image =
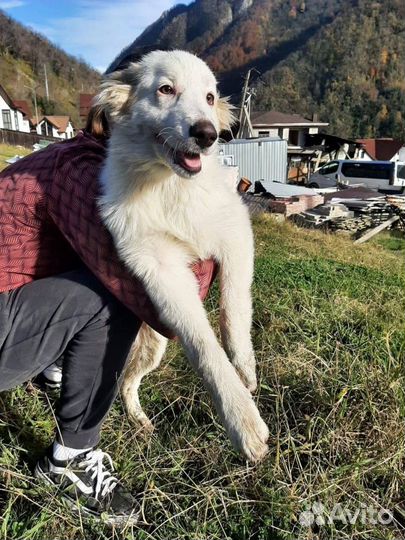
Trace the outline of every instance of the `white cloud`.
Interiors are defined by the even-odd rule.
[[[47,20],[46,26],[30,25],[69,53],[82,58],[90,64],[100,70],[104,70],[123,48],[130,44],[145,28],[159,17],[161,13],[177,3],[172,0],[116,0],[112,3],[108,0],[77,0],[78,8],[76,16]]]
[[[0,1],[0,9],[6,10],[21,7],[25,5],[27,1],[23,0],[3,0],[5,1]]]

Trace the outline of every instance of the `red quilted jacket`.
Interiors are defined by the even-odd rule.
[[[162,324],[153,305],[140,282],[135,278],[118,258],[110,235],[100,220],[96,202],[98,194],[98,176],[105,157],[105,144],[85,132],[80,132],[75,138],[64,142],[53,144],[20,160],[0,173],[0,292],[9,291],[37,279],[55,275],[77,268],[83,262],[111,292],[140,318],[162,334],[171,337],[171,333]],[[214,262],[202,261],[192,267],[199,282],[201,299],[205,298],[214,276]]]

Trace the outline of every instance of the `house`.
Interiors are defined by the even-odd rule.
[[[287,141],[288,167],[288,177],[289,181],[300,182],[304,180],[309,174],[312,167],[312,161],[316,155],[316,150],[308,148],[308,137],[319,135],[319,130],[328,126],[328,122],[319,122],[315,114],[311,120],[297,114],[288,114],[273,110],[268,111],[253,111],[250,116],[251,130],[253,137],[277,137]]]
[[[17,106],[15,104],[2,86],[0,84],[0,108],[1,112],[0,117],[0,128],[9,130],[26,132],[30,132],[30,128],[29,123],[24,115],[23,111]]]
[[[29,132],[35,129],[35,123],[29,103],[25,100],[13,100],[14,105],[23,115],[23,129],[20,129],[20,131]]]
[[[357,142],[362,145],[362,153],[359,159],[369,160],[394,161],[405,161],[405,145],[400,141],[389,138],[380,138],[376,139],[357,139]]]
[[[251,113],[251,121],[254,137],[278,137],[288,141],[288,153],[296,153],[303,149],[306,145],[306,136],[318,133],[320,128],[328,127],[328,123],[318,121],[315,114],[312,120],[307,119],[297,114],[287,114],[273,110],[268,111],[256,111]]]
[[[56,138],[67,139],[74,137],[75,133],[75,129],[71,121],[69,116],[48,116],[43,116],[36,126],[36,130],[38,134],[46,136],[51,136]]]

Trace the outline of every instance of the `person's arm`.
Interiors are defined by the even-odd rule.
[[[155,307],[146,293],[142,284],[126,267],[119,259],[110,234],[101,222],[97,206],[97,179],[102,161],[98,156],[91,153],[65,161],[62,155],[49,188],[48,198],[48,213],[55,224],[85,264],[114,296],[130,309],[138,317],[164,336],[172,338],[174,333],[161,323]],[[215,263],[211,260],[197,262],[192,268],[199,284],[200,297],[204,299],[215,276]]]

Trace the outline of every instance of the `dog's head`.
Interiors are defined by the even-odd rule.
[[[219,96],[215,77],[205,62],[194,55],[184,51],[153,51],[121,71],[116,71],[103,81],[100,92],[96,98],[96,107],[106,115],[114,133],[115,129],[124,134],[129,144],[143,144],[143,159],[156,161],[170,168],[178,175],[188,178],[197,174],[202,170],[204,157],[211,154],[215,151],[219,135],[222,130],[229,130],[233,119],[231,108],[227,101]],[[134,160],[137,154],[134,147]]]

